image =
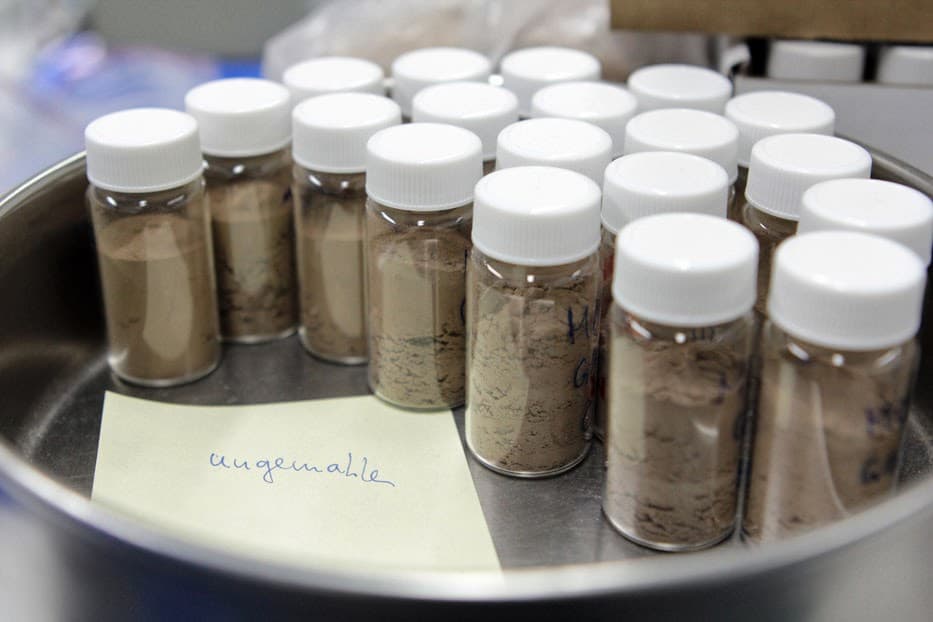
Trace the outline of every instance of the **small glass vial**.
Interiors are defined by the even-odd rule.
[[[933,241],[933,202],[922,192],[900,184],[876,179],[839,179],[819,183],[808,189],[802,196],[800,218],[797,230],[798,234],[827,230],[850,230],[877,235],[898,242],[915,252],[924,264],[928,266],[931,260],[931,245]]]
[[[288,150],[291,139],[289,93],[283,86],[270,81],[246,78],[235,78],[208,82],[189,91],[185,99],[186,110],[198,121],[201,147],[206,165],[204,173],[209,198],[221,331],[224,340],[242,343],[261,343],[291,335],[297,324],[296,286],[294,264],[294,229],[289,188],[291,163]]]
[[[484,175],[496,169],[496,143],[499,133],[507,126],[518,121],[518,100],[512,92],[500,87],[478,82],[452,82],[427,87],[418,92],[412,100],[412,121],[417,122],[430,122],[451,124],[472,131],[480,138],[483,146]]]
[[[379,130],[402,123],[399,107],[390,98],[366,93],[336,93],[312,98],[296,106],[293,113],[294,196],[301,319],[299,333],[302,344],[312,354],[327,361],[345,364],[359,364],[367,361],[364,252],[366,193],[365,189],[366,143]]]
[[[721,74],[710,69],[697,66],[678,64],[660,64],[643,67],[631,73],[627,81],[628,88],[638,101],[638,109],[642,112],[666,108],[684,108],[702,110],[722,115],[727,100],[731,97],[733,89],[731,81]]]
[[[605,517],[624,537],[649,548],[670,551],[689,551],[711,546],[730,536],[735,526],[742,424],[746,408],[747,378],[755,327],[753,310],[758,246],[748,231],[722,217],[677,213],[646,217],[627,226],[618,236],[611,317],[609,424],[605,441],[608,463],[603,503]]]
[[[86,127],[87,175],[90,182],[87,195],[95,233],[108,333],[108,363],[115,374],[126,381],[147,386],[169,386],[192,381],[209,374],[218,365],[221,354],[209,220],[196,122],[191,116],[177,111],[151,108],[126,110],[100,117]]]
[[[519,100],[519,113],[522,118],[529,118],[531,114],[531,103],[533,95],[539,90],[554,83],[574,81],[596,81],[601,78],[602,68],[599,59],[589,53],[571,48],[551,46],[540,46],[522,49],[508,53],[500,61],[500,71],[504,87],[515,93]]]
[[[282,81],[291,93],[293,107],[304,100],[321,95],[342,92],[357,92],[385,95],[385,76],[381,66],[368,60],[350,57],[331,56],[315,58],[292,65],[283,74]]]
[[[496,158],[498,170],[518,166],[547,166],[567,169],[586,175],[601,187],[605,169],[611,161],[613,144],[611,136],[605,131],[590,123],[573,119],[540,118],[521,121],[505,128],[498,136]]]
[[[867,234],[844,231],[822,231],[795,236],[778,247],[761,344],[762,377],[743,531],[745,538],[753,542],[773,541],[831,523],[888,496],[893,491],[918,350],[913,338],[920,324],[925,275],[923,265],[914,253],[895,242]]]
[[[780,80],[832,82],[859,82],[862,78],[865,59],[865,47],[857,44],[834,42],[803,40],[776,40],[771,42],[768,58],[766,73],[767,77]]]
[[[840,138],[822,135],[790,133],[768,137],[757,142],[752,149],[744,204],[741,210],[742,222],[755,236],[759,243],[758,296],[756,311],[763,316],[766,312],[766,302],[770,281],[772,254],[779,243],[796,233],[803,193],[814,184],[832,179],[869,177],[872,163],[870,154],[860,146]]]
[[[746,186],[752,147],[757,141],[769,136],[788,133],[807,133],[833,135],[836,114],[832,108],[820,100],[809,96],[783,91],[759,91],[734,97],[726,104],[725,116],[735,124],[739,131],[738,154],[738,175],[735,183],[736,201],[730,203],[729,218],[737,222],[741,222],[741,209]]]
[[[735,202],[735,184],[738,174],[737,159],[739,136],[738,130],[732,122],[718,114],[703,110],[667,108],[645,112],[634,117],[625,127],[624,151],[625,155],[648,151],[671,151],[688,153],[706,158],[720,165],[727,173],[730,186],[729,205]]]
[[[465,321],[466,264],[471,243],[473,188],[482,175],[482,143],[473,132],[445,124],[415,123],[385,129],[373,135],[367,145],[366,269],[369,330],[369,385],[377,396],[390,403],[411,409],[440,409],[457,407],[464,403],[466,350]]]
[[[469,49],[453,47],[428,47],[407,52],[394,59],[391,69],[393,81],[391,97],[400,105],[404,120],[412,120],[412,100],[417,93],[426,87],[440,83],[469,81],[486,83],[491,75],[492,66],[488,58],[484,55]]]
[[[600,277],[598,262],[600,190],[593,181],[578,173],[559,168],[530,166],[510,168],[487,175],[476,187],[474,245],[469,266],[467,306],[468,354],[468,388],[465,427],[467,444],[473,456],[488,469],[507,475],[531,478],[554,475],[569,470],[585,458],[590,446],[593,399],[593,374],[599,327],[596,307]]]
[[[892,45],[883,47],[880,52],[876,76],[876,81],[883,84],[915,87],[922,86],[929,87],[933,86],[933,46],[911,45]]]
[[[599,256],[602,275],[600,302],[600,328],[596,413],[594,430],[598,438],[603,438],[608,416],[609,352],[609,325],[608,316],[612,303],[611,291],[614,271],[616,236],[628,224],[641,218],[657,214],[678,212],[704,214],[724,218],[729,194],[728,179],[722,167],[705,158],[679,152],[643,152],[620,157],[606,168],[601,211],[602,230]]]
[[[545,117],[575,119],[588,122],[606,131],[613,140],[612,158],[622,155],[626,125],[635,114],[637,102],[634,96],[622,87],[607,83],[591,81],[574,81],[560,83],[545,87],[535,93],[532,98],[531,109],[531,118]]]

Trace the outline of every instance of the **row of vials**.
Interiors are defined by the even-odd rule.
[[[843,517],[892,490],[907,409],[933,224],[931,201],[911,188],[869,178],[871,158],[862,147],[832,136],[834,112],[819,100],[789,93],[766,92],[733,97],[729,80],[704,68],[653,66],[633,73],[626,88],[598,82],[598,62],[578,51],[555,48],[520,50],[502,60],[505,88],[484,83],[489,71],[463,76],[450,54],[473,59],[474,52],[446,49],[411,52],[393,64],[395,102],[380,92],[354,92],[332,68],[354,59],[315,59],[286,72],[287,88],[269,81],[235,79],[207,83],[187,94],[187,113],[156,109],[126,110],[97,119],[86,128],[88,196],[95,230],[107,318],[110,365],[119,378],[144,385],[167,386],[202,378],[220,364],[220,339],[250,343],[298,334],[305,348],[320,359],[345,364],[369,363],[369,385],[378,397],[405,408],[438,409],[466,405],[466,440],[473,457],[496,472],[524,478],[563,474],[586,458],[594,431],[605,439],[608,461],[604,513],[623,536],[656,549],[688,550],[716,544],[735,530],[740,451],[748,441],[748,399],[757,395],[753,457],[743,532],[753,541],[773,539]],[[417,74],[417,87],[403,78],[407,61],[430,58]],[[306,86],[306,97],[296,94],[296,71]]]

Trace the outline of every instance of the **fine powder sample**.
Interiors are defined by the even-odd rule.
[[[395,404],[416,408],[454,407],[463,404],[465,395],[465,325],[464,310],[466,261],[471,244],[468,225],[462,228],[414,228],[377,234],[369,238],[370,384],[377,395]]]
[[[789,361],[766,348],[749,485],[748,504],[742,528],[746,538],[759,542],[776,540],[839,520],[885,497],[893,491],[902,435],[908,410],[907,398],[911,377],[911,365],[904,362],[879,374],[870,372],[870,367],[834,366],[828,361],[814,360],[807,364]]]
[[[293,330],[297,322],[294,267],[294,227],[291,203],[287,195],[288,183],[278,179],[245,179],[240,181],[209,183],[208,188],[212,218],[212,226],[221,328],[224,337],[236,341],[253,341],[282,336]]]
[[[466,428],[469,447],[478,458],[492,468],[514,474],[542,475],[563,470],[575,464],[584,457],[589,446],[595,379],[591,375],[598,338],[598,317],[594,307],[597,296],[598,278],[594,268],[589,275],[520,286],[514,281],[499,280],[480,275],[471,278],[470,313],[471,317],[469,387]]]
[[[594,431],[597,438],[604,439],[608,424],[609,356],[610,323],[608,315],[613,303],[611,288],[614,274],[615,242],[615,234],[604,228],[601,232],[601,242],[598,253],[601,272],[601,279],[598,312],[600,316],[600,331],[598,347],[596,391],[596,402],[594,424]]]
[[[217,315],[209,249],[204,229],[176,214],[150,213],[121,218],[103,227],[98,234],[98,252],[108,320],[111,365],[121,376],[141,381],[179,379],[208,371],[218,361],[219,351]]]
[[[607,516],[626,536],[643,543],[672,550],[698,548],[716,543],[732,532],[735,523],[741,423],[746,404],[747,337],[726,341],[702,338],[681,344],[665,339],[646,341],[634,332],[613,337],[612,347],[609,433],[606,437],[608,466],[603,508]],[[626,323],[618,322],[616,328],[626,332]]]

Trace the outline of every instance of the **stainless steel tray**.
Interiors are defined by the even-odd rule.
[[[751,549],[733,541],[710,551],[686,555],[656,555],[627,542],[608,527],[600,513],[603,453],[599,445],[582,465],[569,474],[542,481],[517,480],[496,475],[471,462],[472,473],[503,567],[503,575],[359,571],[336,571],[309,560],[307,567],[292,567],[232,556],[222,551],[192,546],[90,502],[103,395],[107,389],[150,399],[202,404],[253,403],[366,394],[365,369],[328,365],[306,355],[294,338],[261,346],[228,346],[220,369],[203,381],[175,389],[143,389],[123,384],[109,374],[104,357],[104,331],[92,235],[83,203],[84,160],[78,155],[40,175],[0,201],[0,391],[0,488],[13,500],[0,508],[35,537],[0,530],[0,600],[24,595],[4,592],[3,573],[41,554],[56,570],[35,572],[29,581],[44,594],[34,606],[51,608],[62,617],[182,617],[233,614],[247,618],[271,615],[401,619],[438,615],[474,618],[505,614],[517,618],[559,614],[614,618],[624,613],[639,619],[871,619],[896,613],[902,619],[925,619],[931,609],[933,560],[933,356],[924,359],[909,424],[906,466],[900,494],[879,506],[836,525],[774,545]],[[933,179],[876,152],[874,176],[905,182],[931,194]],[[933,351],[933,330],[926,322],[921,338],[927,352]]]

